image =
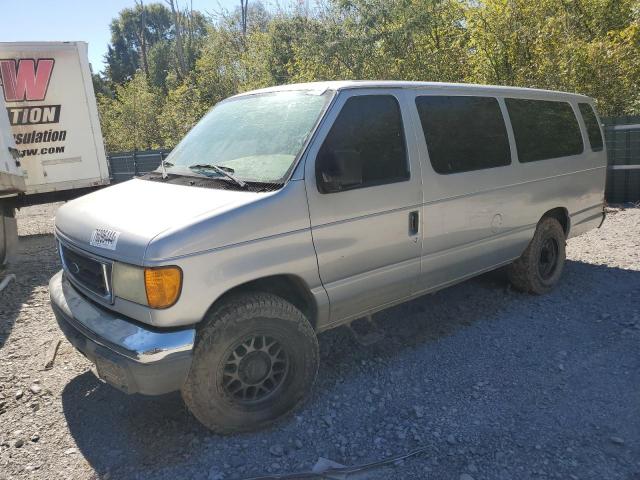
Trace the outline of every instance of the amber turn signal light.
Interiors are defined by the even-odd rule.
[[[145,286],[148,305],[152,308],[162,309],[172,306],[177,300],[181,292],[182,276],[182,272],[179,267],[173,266],[171,267],[145,268],[144,272]]]

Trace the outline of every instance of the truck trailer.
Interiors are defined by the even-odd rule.
[[[14,204],[17,196],[25,191],[25,184],[22,172],[19,152],[16,147],[11,131],[3,97],[0,95],[0,273],[17,243],[17,233]]]
[[[25,188],[13,201],[16,207],[69,199],[109,184],[109,171],[102,136],[88,58],[88,46],[86,42],[0,42],[0,87],[6,107],[11,132],[19,157]]]

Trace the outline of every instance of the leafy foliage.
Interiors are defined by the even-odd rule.
[[[470,36],[470,45],[474,54],[469,57],[472,65],[472,78],[481,83],[491,83],[553,89],[579,92],[596,98],[601,113],[609,115],[629,113],[634,110],[633,104],[637,99],[640,76],[640,8],[635,0],[575,0],[571,1],[539,0],[532,2],[525,0],[486,0],[466,10]]]
[[[101,122],[107,150],[110,151],[158,148],[165,143],[161,135],[159,118],[162,110],[163,99],[159,91],[150,86],[142,73],[138,71],[129,82],[122,86],[116,86],[114,99],[98,94],[98,105],[101,116]]]
[[[255,88],[293,82],[336,79],[392,79],[484,83],[554,89],[584,93],[596,98],[601,115],[640,114],[640,8],[635,0],[416,0],[322,0],[312,12],[299,8],[269,12],[259,3],[249,3],[245,15],[241,8],[212,17],[180,7],[177,1],[165,1],[173,10],[158,2],[123,10],[111,24],[112,39],[106,56],[107,66],[103,75],[94,77],[107,147],[111,150],[174,146],[211,106],[230,95]],[[176,25],[180,33],[180,42],[176,42]]]

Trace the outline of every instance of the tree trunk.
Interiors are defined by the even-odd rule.
[[[147,55],[146,29],[145,12],[144,5],[142,0],[140,0],[138,4],[138,0],[135,4],[139,6],[141,10],[140,17],[140,29],[138,33],[138,40],[140,44],[141,52],[141,57],[143,69],[146,78],[149,79],[149,71]]]
[[[178,64],[181,76],[183,79],[187,74],[187,68],[184,56],[184,50],[178,12],[174,0],[164,0],[169,4],[172,13],[175,31],[176,49],[176,53],[178,61]]]
[[[247,31],[248,13],[248,0],[240,0],[241,6],[241,25],[243,37],[246,36]]]

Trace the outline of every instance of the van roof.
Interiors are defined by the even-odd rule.
[[[571,97],[592,100],[591,98],[581,94],[549,90],[517,87],[473,84],[411,81],[381,80],[341,80],[339,81],[328,81],[290,84],[270,87],[246,92],[239,95],[247,95],[259,93],[299,90],[311,90],[316,91],[335,90],[385,88],[392,89],[430,90],[435,91],[441,90],[467,92],[475,92],[487,94],[528,96],[533,97],[545,97],[564,98]]]

